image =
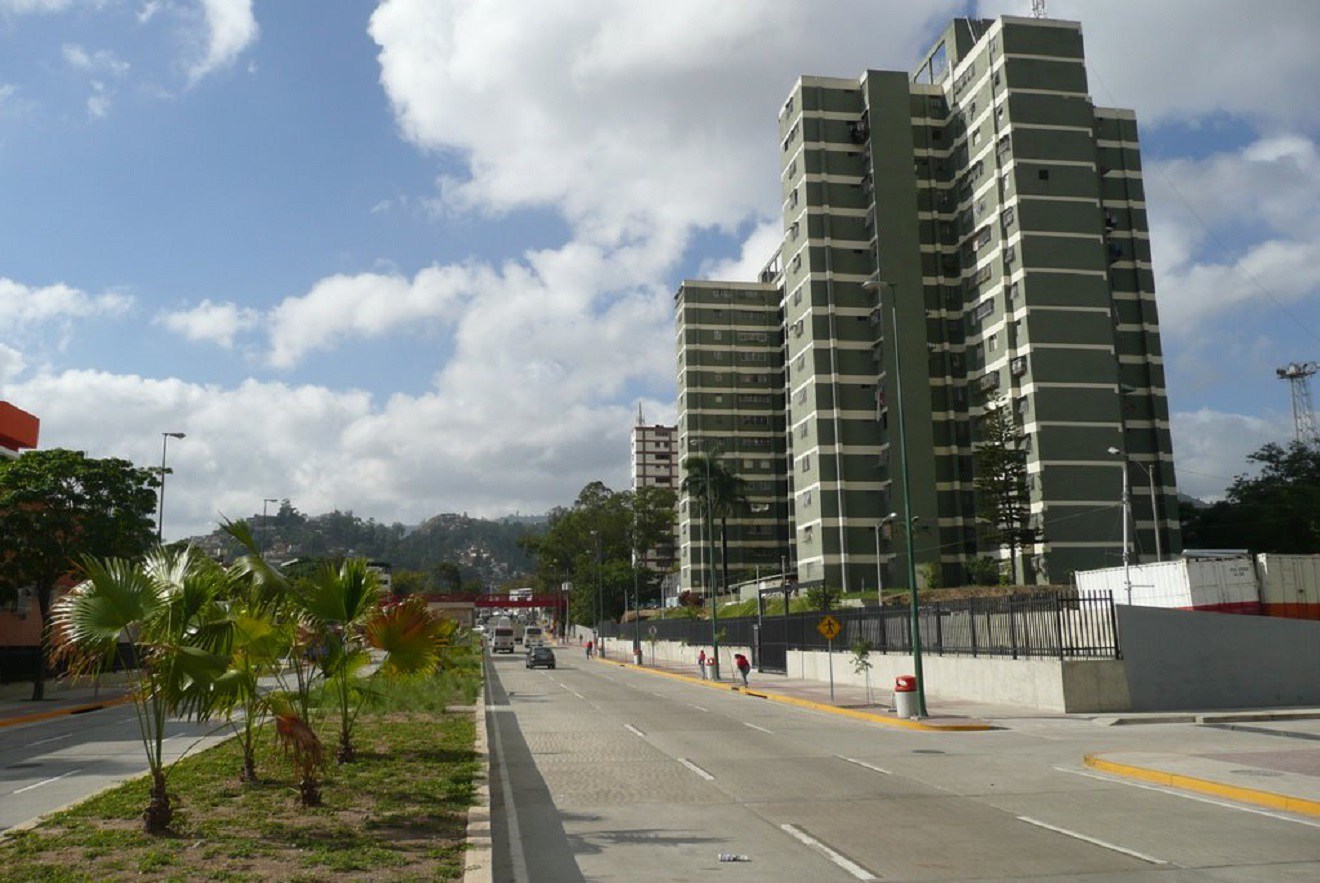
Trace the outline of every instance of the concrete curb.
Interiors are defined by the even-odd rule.
[[[593,661],[634,669],[713,689],[729,691],[816,711],[838,714],[843,716],[896,728],[927,732],[980,732],[1000,729],[994,726],[980,723],[938,725],[914,720],[898,719],[793,697],[755,691],[749,688],[701,679],[661,669],[593,657]]]
[[[1085,755],[1084,762],[1086,766],[1099,771],[1161,785],[1224,798],[1292,813],[1320,817],[1320,801],[1316,801],[1258,789],[1247,788],[1175,773],[1108,760],[1099,755]]]
[[[475,724],[474,750],[481,761],[481,767],[474,781],[474,800],[468,811],[463,878],[464,883],[491,883],[493,876],[493,841],[490,787],[491,766],[486,719],[486,686],[483,682],[479,700],[474,710]]]

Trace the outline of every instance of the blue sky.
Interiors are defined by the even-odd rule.
[[[953,14],[1026,14],[1030,2],[746,1],[737,4],[414,0],[307,2],[232,0],[0,0],[0,397],[43,418],[43,444],[156,463],[162,430],[189,433],[171,446],[169,537],[208,530],[220,514],[243,517],[274,496],[313,513],[336,507],[383,520],[413,522],[440,511],[537,512],[568,502],[590,479],[627,486],[627,437],[639,400],[656,422],[674,417],[671,295],[681,279],[711,275],[745,278],[766,260],[778,237],[776,112],[799,73],[856,77],[864,68],[909,69]],[[1320,156],[1317,152],[1320,5],[1307,0],[1049,2],[1050,15],[1083,22],[1094,100],[1139,113],[1180,489],[1212,498],[1245,466],[1245,453],[1291,433],[1288,391],[1273,370],[1288,362],[1320,359]]]

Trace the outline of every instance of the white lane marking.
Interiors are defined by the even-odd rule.
[[[499,717],[493,717],[490,729],[490,736],[493,742],[500,775],[513,875],[515,883],[530,883],[530,878],[524,853],[517,812],[517,805],[514,801],[513,791],[502,742]],[[489,679],[486,687],[489,696]]]
[[[680,763],[699,776],[708,781],[712,781],[716,778],[714,776],[685,758],[676,758]]]
[[[646,738],[646,734],[642,731],[634,726],[630,724],[624,724],[624,727],[639,737]]]
[[[701,712],[705,713],[709,712],[707,708],[696,705],[691,705],[690,703],[690,707],[691,707]]]
[[[12,794],[20,794],[73,775],[82,771],[80,767],[79,769],[72,770],[58,776],[46,779],[33,784],[13,791]]]
[[[858,880],[867,881],[875,881],[879,879],[876,875],[842,855],[808,834],[803,830],[791,824],[782,824],[781,829],[800,841],[822,852],[834,863],[849,873]]]
[[[667,694],[656,691],[651,691],[652,695],[661,698],[668,698]]]
[[[1227,801],[1199,795],[1157,785],[1132,781],[1124,778],[1086,771],[1054,766],[1055,771],[1086,777],[1113,784],[1119,784],[1159,792],[1167,795],[1209,804],[1233,810],[1264,816],[1278,820],[1319,828],[1320,822],[1295,817],[1282,813],[1252,807]]]
[[[747,722],[743,722],[743,725],[750,728],[769,734],[774,735],[773,731],[757,725]]]
[[[581,694],[575,691],[569,691],[577,698],[585,700],[585,697]]]
[[[1048,830],[1147,862],[1153,864],[1160,865],[1167,864],[1167,862],[1124,847],[1067,829],[1025,816],[1017,816],[1017,820]]]
[[[35,746],[71,737],[73,733],[68,733],[59,735],[35,741],[27,744],[31,746]]]
[[[840,755],[835,755],[840,759],[878,773],[886,775],[893,775],[889,770],[865,762],[857,759],[847,757]]]

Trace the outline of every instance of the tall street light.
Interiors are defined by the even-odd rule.
[[[603,618],[601,560],[601,543],[599,531],[593,530],[590,532],[595,544],[596,574],[596,612],[594,636],[598,652],[604,657],[604,649],[600,632]]]
[[[260,551],[262,559],[264,557],[268,540],[268,533],[269,525],[267,511],[267,505],[272,502],[278,502],[277,498],[263,498],[262,523],[262,539]]]
[[[914,516],[912,510],[904,415],[904,395],[900,341],[897,318],[896,284],[872,278],[863,283],[864,288],[876,291],[878,300],[883,300],[883,291],[887,289],[890,295],[889,300],[890,326],[893,338],[895,405],[897,421],[896,431],[900,460],[907,574],[910,590],[910,625],[913,659],[913,672],[916,682],[916,709],[918,717],[927,717],[927,711],[921,651],[920,623],[914,542]]]
[[[1129,527],[1131,520],[1131,497],[1128,467],[1129,459],[1116,447],[1109,447],[1106,453],[1122,458],[1122,564],[1124,571],[1124,582],[1127,604],[1132,605],[1132,585],[1130,573],[1130,550]]]
[[[883,608],[883,588],[881,546],[882,531],[885,525],[892,523],[897,517],[897,512],[892,512],[875,524],[872,529],[875,533],[876,551],[876,576],[877,598],[878,604]]]
[[[169,438],[182,439],[187,435],[182,432],[162,432],[162,460],[160,470],[160,482],[158,502],[157,530],[156,532],[158,545],[162,543],[163,531],[163,514],[164,508],[167,448]]]

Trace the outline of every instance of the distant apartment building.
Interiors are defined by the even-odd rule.
[[[726,522],[727,569],[732,582],[754,573],[779,571],[788,553],[788,492],[785,455],[784,350],[780,286],[774,282],[745,283],[685,281],[675,296],[678,366],[678,447],[684,459],[691,455],[716,458],[746,481],[746,509]],[[684,493],[679,498],[680,587],[704,593],[725,569],[717,523],[712,536],[697,500]]]
[[[1133,488],[1145,487],[1149,469],[1156,493],[1132,497],[1138,557],[1154,551],[1157,530],[1167,551],[1180,548],[1175,480],[1137,129],[1132,111],[1096,107],[1089,97],[1080,24],[1074,22],[1007,17],[952,22],[913,74],[868,70],[857,80],[802,76],[781,109],[782,274],[776,287],[686,282],[678,294],[681,306],[696,292],[751,290],[781,313],[782,336],[764,341],[766,352],[782,353],[783,409],[764,413],[767,424],[784,423],[781,486],[791,486],[781,524],[791,528],[790,559],[800,581],[855,590],[906,577],[905,539],[880,523],[905,499],[899,449],[905,447],[916,560],[956,583],[972,557],[1005,558],[979,525],[974,481],[979,422],[988,407],[1008,407],[1025,438],[1032,525],[1038,533],[1016,566],[1027,582],[1063,582],[1075,570],[1111,565],[1121,560],[1123,468],[1130,470]],[[713,408],[685,409],[683,379],[703,376],[693,362],[740,358],[706,323],[685,336],[686,309],[679,308],[680,431]],[[683,532],[683,561],[701,553],[695,532]],[[905,445],[897,436],[897,405],[902,401]]]
[[[634,491],[644,487],[660,487],[677,491],[681,482],[678,453],[676,449],[676,427],[667,425],[646,425],[639,406],[638,420],[631,433],[631,452],[632,486]],[[666,573],[674,567],[676,553],[676,536],[648,551],[643,555],[642,564],[652,570]]]

